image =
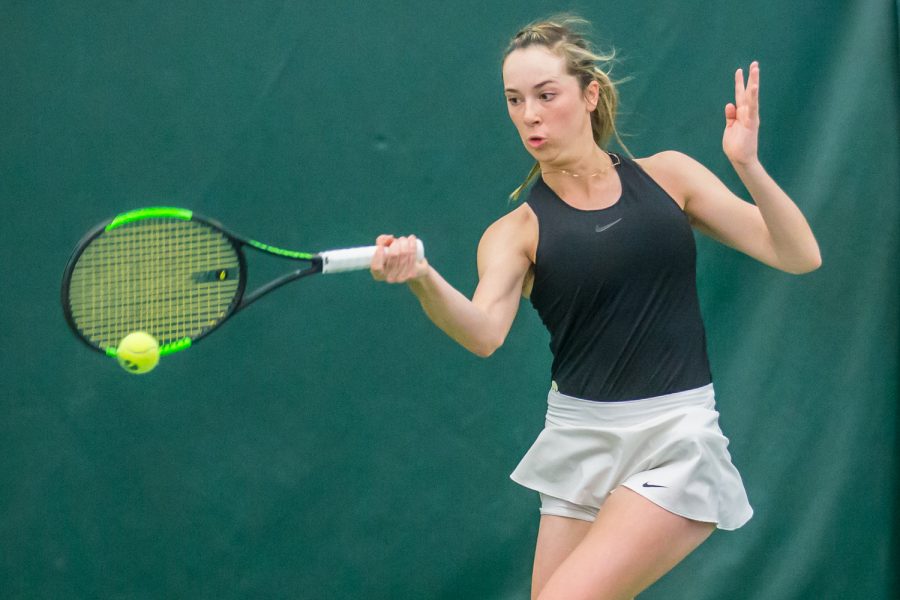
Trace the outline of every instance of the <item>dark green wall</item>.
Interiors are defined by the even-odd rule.
[[[808,215],[824,252],[824,268],[806,277],[789,277],[701,238],[698,274],[722,421],[757,512],[739,532],[720,533],[644,595],[648,598],[753,599],[891,598],[897,482],[899,175],[897,4],[886,0],[733,3],[681,2],[484,2],[308,3],[3,2],[0,26],[0,165],[3,373],[0,403],[0,596],[7,598],[527,598],[538,499],[506,478],[541,427],[549,365],[548,337],[526,303],[505,346],[487,361],[468,355],[427,322],[407,290],[374,284],[365,273],[306,281],[278,292],[187,353],[170,357],[150,376],[132,377],[80,344],[66,329],[58,302],[60,274],[72,248],[87,227],[122,210],[153,204],[181,205],[217,218],[238,231],[280,246],[314,249],[369,243],[380,232],[416,233],[426,240],[432,264],[467,294],[475,285],[475,247],[484,227],[509,209],[505,198],[530,168],[503,104],[498,58],[518,26],[558,9],[574,8],[595,22],[596,37],[620,51],[622,129],[635,156],[676,148],[701,160],[746,198],[720,149],[724,104],[730,100],[734,68],[761,60],[762,161]],[[262,260],[252,263],[260,280],[283,267]]]

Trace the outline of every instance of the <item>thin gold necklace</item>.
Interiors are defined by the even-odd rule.
[[[604,175],[612,167],[620,165],[620,161],[617,155],[610,153],[608,153],[611,159],[611,163],[603,169],[598,170],[586,175],[583,175],[563,169],[548,171],[543,171],[542,174],[550,174],[561,173],[575,178],[588,177],[598,177]]]

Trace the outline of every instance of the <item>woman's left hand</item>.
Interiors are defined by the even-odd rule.
[[[726,123],[722,143],[724,152],[731,162],[736,165],[747,165],[757,161],[759,118],[759,65],[755,60],[750,66],[748,81],[745,88],[742,68],[735,72],[735,103],[728,103],[725,108]]]

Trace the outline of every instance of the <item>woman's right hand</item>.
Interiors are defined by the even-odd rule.
[[[413,235],[402,237],[396,237],[392,235],[382,234],[376,240],[377,248],[371,263],[370,270],[375,280],[391,283],[404,283],[424,277],[428,272],[429,267],[426,259],[417,259],[417,238]]]

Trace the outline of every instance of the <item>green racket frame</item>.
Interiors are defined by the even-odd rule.
[[[160,344],[159,353],[163,356],[187,349],[223,324],[226,320],[263,296],[288,283],[323,271],[323,260],[321,255],[278,248],[258,241],[242,237],[226,229],[218,222],[183,208],[171,207],[149,207],[122,213],[111,219],[98,224],[81,239],[74,250],[64,270],[61,294],[61,301],[65,318],[69,326],[87,346],[108,356],[116,357],[116,343],[101,343],[87,330],[72,303],[73,288],[72,283],[81,258],[104,236],[110,236],[123,231],[134,224],[154,220],[159,224],[175,221],[190,221],[212,229],[221,235],[223,246],[230,246],[235,254],[237,273],[231,272],[233,268],[210,271],[210,281],[215,277],[236,280],[233,296],[218,316],[206,326],[200,327],[196,333],[177,337]],[[288,273],[264,285],[245,296],[247,277],[246,259],[242,250],[245,245],[278,257],[307,262],[308,266]],[[155,331],[147,331],[153,336]]]

